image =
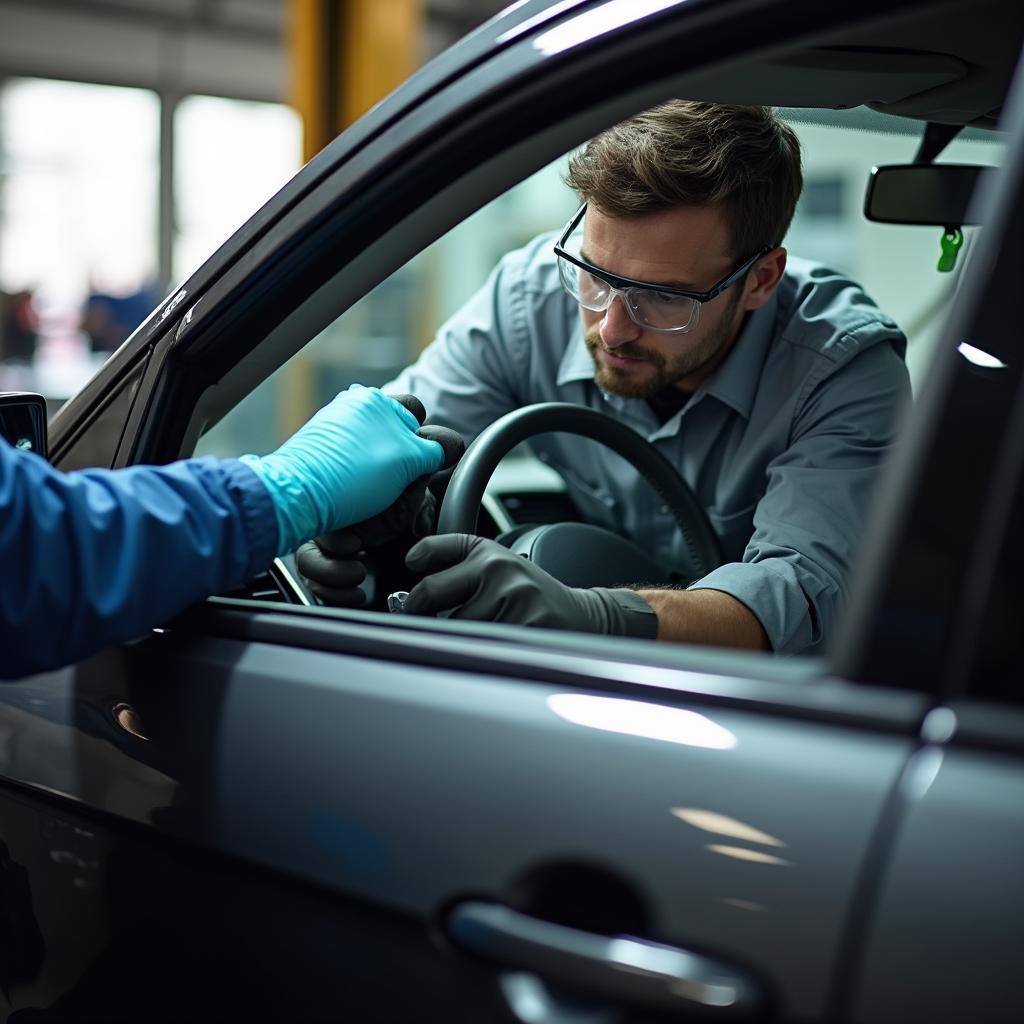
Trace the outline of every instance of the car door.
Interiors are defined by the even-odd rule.
[[[131,644],[2,689],[2,814],[7,970],[0,993],[15,1018],[183,1019],[187,1016],[359,1020],[651,1020],[659,1015],[818,1019],[846,1012],[850,963],[858,958],[906,767],[927,737],[932,688],[847,683],[827,664],[442,621],[396,621],[383,614],[251,600],[251,596],[217,598]],[[470,209],[602,125],[685,87],[695,69],[784,41],[783,5],[750,5],[741,31],[728,4],[667,7],[654,18],[625,18],[610,35],[567,8],[561,49],[522,19],[499,47],[406,107],[401,94],[322,159],[153,317],[88,396],[68,407],[54,435],[59,464],[75,465],[90,415],[110,421],[109,464],[168,459],[192,451],[201,432],[338,313]],[[851,15],[799,5],[809,34]],[[296,596],[281,565],[267,585],[281,597]]]
[[[698,652],[669,666],[609,642],[494,635],[490,628],[374,627],[371,615],[260,606],[225,599],[126,649],[95,656],[73,670],[21,681],[5,691],[4,838],[8,877],[25,910],[9,935],[12,948],[46,950],[8,982],[10,1005],[106,1019],[171,1019],[200,999],[216,1015],[354,1016],[363,1020],[515,1020],[539,1004],[557,1020],[583,999],[596,1020],[624,1005],[636,1012],[728,1009],[756,1020],[773,1007],[804,1019],[829,1013],[833,978],[848,947],[847,916],[866,885],[877,826],[915,739],[924,701],[916,696],[850,688],[819,677],[819,666],[755,666],[756,659]],[[623,936],[617,953],[603,936]]]

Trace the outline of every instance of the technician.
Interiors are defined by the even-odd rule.
[[[0,678],[13,678],[74,662],[108,645],[134,638],[201,598],[239,586],[307,539],[371,517],[385,509],[415,480],[440,468],[444,455],[441,442],[417,434],[421,420],[401,403],[377,390],[354,385],[318,412],[273,454],[223,460],[206,456],[165,465],[60,473],[40,457],[0,441]]]
[[[471,439],[501,415],[525,405],[549,401],[573,402],[598,411],[635,429],[667,458],[696,492],[720,538],[727,562],[687,587],[569,588],[495,542],[459,535],[426,537],[409,551],[407,564],[425,577],[408,595],[405,611],[460,617],[793,653],[822,650],[839,621],[880,465],[891,446],[909,390],[902,333],[851,280],[820,265],[789,257],[782,245],[803,185],[799,141],[769,108],[672,101],[608,129],[571,160],[567,180],[583,204],[561,234],[542,236],[504,258],[481,291],[445,324],[434,341],[389,387],[421,396],[435,419]],[[639,474],[609,450],[570,434],[532,438],[531,447],[560,474],[585,518],[629,536],[666,565],[679,564],[681,537],[674,521]],[[299,567],[322,588],[346,573],[346,560],[307,546],[299,552]]]

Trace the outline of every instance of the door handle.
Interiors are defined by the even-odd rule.
[[[629,936],[600,935],[545,921],[494,903],[469,901],[456,905],[447,918],[450,935],[459,946],[518,971],[531,971],[553,982],[638,1005],[673,1010],[677,1012],[700,1010],[708,1019],[734,1020],[752,1015],[765,1003],[761,986],[750,975],[725,962],[679,948]]]

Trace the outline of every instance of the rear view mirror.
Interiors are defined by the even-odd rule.
[[[16,448],[34,452],[45,458],[47,454],[47,412],[44,398],[40,395],[24,392],[0,393],[0,435]]]
[[[979,182],[997,169],[976,165],[936,164],[912,164],[877,167],[872,170],[865,199],[864,213],[868,220],[885,223],[924,225],[951,228],[980,223],[969,215],[971,199]]]

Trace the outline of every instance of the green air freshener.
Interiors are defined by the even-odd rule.
[[[949,272],[954,269],[958,255],[963,243],[963,234],[960,228],[946,228],[940,242],[942,252],[937,265],[938,272]]]

